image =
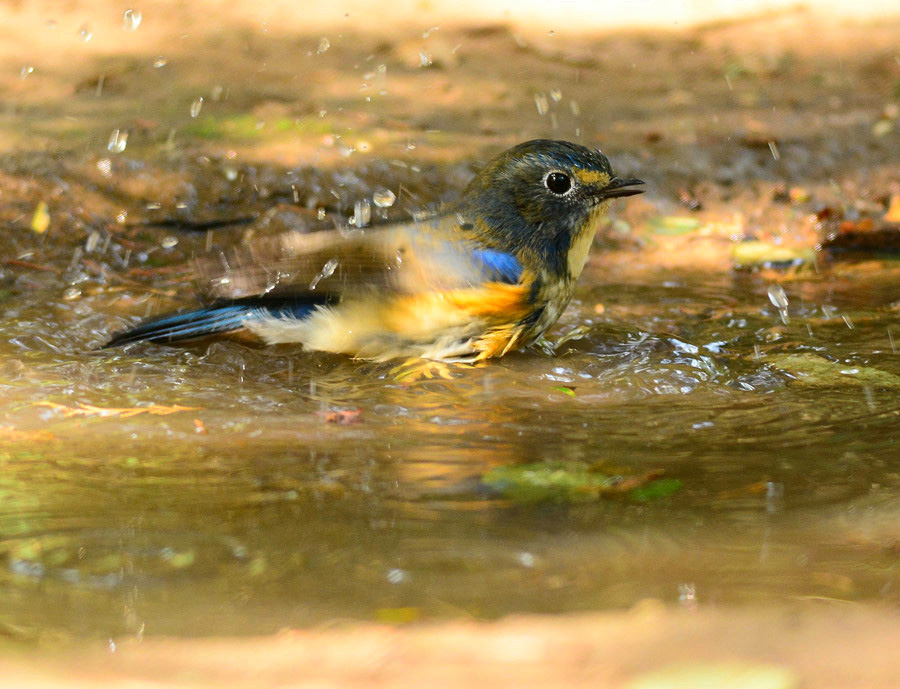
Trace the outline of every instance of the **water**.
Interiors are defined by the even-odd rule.
[[[105,325],[102,295],[47,305],[39,295],[5,298],[2,393],[8,404],[1,423],[0,581],[10,593],[0,604],[0,620],[28,628],[58,628],[82,635],[261,633],[342,618],[389,619],[400,610],[419,619],[620,608],[651,597],[676,603],[687,585],[702,604],[823,597],[850,600],[896,600],[898,588],[888,538],[896,522],[896,456],[900,411],[893,389],[804,385],[766,361],[777,352],[807,350],[900,375],[887,335],[886,292],[809,294],[788,326],[781,323],[761,279],[668,277],[665,285],[605,279],[595,263],[557,335],[578,324],[589,326],[587,336],[565,343],[555,357],[531,351],[456,372],[456,379],[399,385],[385,366],[225,342],[178,348],[147,346],[131,351],[90,352]],[[491,467],[559,460],[592,462],[625,473],[656,469],[684,483],[681,492],[658,502],[636,504],[624,499],[577,505],[514,505],[489,492],[479,480]],[[198,408],[169,415],[66,419],[40,401],[113,407],[176,405]],[[822,317],[816,298],[854,313],[858,326],[850,331],[838,314]],[[347,423],[328,423],[331,410],[348,410]],[[574,391],[574,397],[553,390],[562,382]],[[815,322],[811,339],[801,321]]]

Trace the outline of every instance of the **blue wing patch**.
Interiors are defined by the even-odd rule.
[[[500,251],[488,249],[473,250],[473,257],[478,264],[482,265],[488,273],[491,280],[511,284],[515,284],[520,281],[523,270],[521,265],[515,256]]]

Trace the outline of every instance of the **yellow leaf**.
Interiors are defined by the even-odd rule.
[[[50,224],[50,215],[48,207],[44,201],[40,201],[35,210],[31,223],[31,229],[38,234],[42,234],[46,232]]]
[[[893,223],[900,223],[900,195],[894,194],[891,198],[889,208],[885,216],[884,220]]]

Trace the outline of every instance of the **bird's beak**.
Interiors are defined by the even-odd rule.
[[[644,190],[632,188],[637,185],[642,185],[645,183],[638,179],[630,179],[613,178],[607,185],[595,191],[594,194],[598,200],[625,197],[636,195],[644,192]]]

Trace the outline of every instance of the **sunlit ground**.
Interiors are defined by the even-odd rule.
[[[242,6],[155,4],[131,11],[108,3],[71,4],[66,11],[27,3],[0,7],[0,233],[0,635],[7,640],[6,667],[39,679],[38,658],[85,651],[84,683],[108,681],[107,653],[127,653],[119,672],[160,681],[211,676],[203,664],[220,652],[233,659],[287,643],[289,673],[296,641],[333,647],[340,681],[343,653],[361,638],[395,663],[427,641],[446,654],[448,639],[490,637],[493,629],[532,640],[557,660],[593,634],[605,655],[624,652],[612,628],[632,629],[631,659],[602,677],[612,683],[692,656],[688,641],[656,656],[658,634],[693,640],[706,651],[697,658],[775,664],[777,687],[829,676],[809,655],[848,634],[835,610],[847,610],[858,667],[846,666],[848,686],[888,686],[893,657],[872,641],[897,635],[900,463],[898,231],[900,220],[900,60],[897,19],[838,20],[795,11],[672,31],[578,32],[578,26],[482,16],[445,25],[424,10],[392,25],[271,6],[263,17]],[[402,381],[383,366],[234,341],[96,351],[111,333],[145,315],[194,303],[189,259],[288,229],[344,226],[358,201],[389,188],[397,202],[374,213],[375,222],[402,219],[456,198],[484,159],[517,142],[537,137],[565,138],[602,148],[620,174],[646,180],[648,194],[619,203],[599,239],[573,303],[546,344],[440,380]],[[288,629],[309,630],[226,647],[159,638],[265,635]],[[604,613],[612,616],[505,621],[497,628],[467,624],[524,613]],[[321,628],[346,623],[412,624],[392,645],[383,626],[315,636]],[[528,483],[521,468],[558,470],[571,488],[546,490]],[[771,648],[726,623],[731,610],[751,629],[774,629]],[[237,218],[236,225],[196,232],[179,225]],[[489,647],[470,642],[459,653],[488,664]],[[516,660],[495,649],[510,674],[531,666]],[[601,492],[583,487],[585,476],[611,478]],[[253,679],[230,673],[216,682],[238,686]],[[379,667],[366,658],[359,675],[378,677]],[[188,659],[157,668],[153,656]],[[793,614],[802,615],[804,634],[790,630]]]

